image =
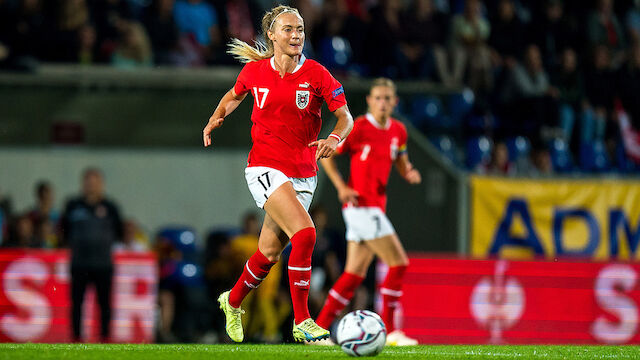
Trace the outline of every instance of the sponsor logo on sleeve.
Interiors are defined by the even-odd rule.
[[[332,93],[332,97],[335,98],[340,95],[344,93],[344,91],[343,86],[338,87],[340,88],[335,89]]]

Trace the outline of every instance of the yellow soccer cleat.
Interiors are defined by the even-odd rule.
[[[405,335],[401,330],[395,330],[387,335],[386,342],[386,346],[411,346],[418,345],[418,341]]]
[[[245,313],[241,308],[236,308],[232,307],[229,303],[229,297],[230,291],[226,291],[219,296],[218,301],[220,305],[220,309],[224,312],[226,321],[226,331],[229,337],[235,342],[242,342],[244,338],[241,315]]]
[[[294,340],[299,342],[308,341],[316,341],[329,338],[330,334],[329,331],[317,325],[313,319],[309,318],[297,325],[296,325],[294,321],[293,330],[293,336]]]

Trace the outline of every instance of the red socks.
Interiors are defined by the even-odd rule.
[[[362,282],[364,278],[360,276],[346,272],[344,272],[336,282],[329,292],[328,296],[316,321],[318,325],[328,330],[336,316],[348,305],[352,298],[356,289]]]
[[[267,275],[275,262],[269,261],[258,249],[249,259],[246,263],[242,274],[232,289],[229,296],[229,302],[232,307],[238,308],[248,293],[253,289],[257,288]]]
[[[291,237],[291,251],[289,259],[288,268],[289,282],[294,314],[295,323],[298,324],[310,317],[308,306],[308,297],[310,285],[312,254],[316,238],[315,228],[311,227],[300,230]]]
[[[384,281],[381,285],[379,290],[382,297],[382,312],[381,317],[387,329],[387,333],[391,333],[395,329],[393,319],[394,311],[402,294],[402,282],[407,266],[395,266],[389,268],[388,272]]]

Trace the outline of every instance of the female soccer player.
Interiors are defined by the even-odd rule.
[[[388,331],[387,344],[398,345],[415,345],[417,341],[407,337],[399,330],[394,330],[393,312],[402,294],[401,287],[404,273],[408,265],[408,258],[391,223],[385,214],[386,202],[386,188],[390,171],[393,163],[401,176],[411,184],[420,184],[422,175],[410,164],[406,149],[407,134],[406,129],[402,123],[390,117],[397,101],[395,84],[391,80],[382,78],[375,80],[366,99],[369,109],[369,113],[356,119],[353,130],[348,138],[338,146],[336,153],[350,153],[350,175],[348,184],[342,179],[332,156],[321,160],[324,169],[337,190],[339,199],[343,204],[343,215],[346,225],[347,255],[345,271],[333,286],[317,320],[319,326],[328,329],[335,318],[351,300],[355,290],[362,282],[375,254],[390,268],[380,288],[383,300],[382,318]]]
[[[241,320],[241,302],[250,291],[258,286],[279,259],[281,252],[290,239],[292,245],[288,267],[289,281],[294,313],[293,337],[298,341],[314,341],[327,338],[330,332],[320,327],[311,319],[308,308],[308,297],[311,273],[311,258],[316,236],[314,225],[308,213],[317,182],[317,160],[333,154],[339,142],[347,136],[353,126],[353,119],[348,109],[342,85],[319,63],[305,58],[302,53],[305,36],[303,20],[297,9],[286,6],[278,6],[265,14],[262,20],[262,28],[267,45],[258,43],[255,48],[234,38],[228,51],[245,64],[233,88],[224,95],[203,131],[204,147],[211,145],[211,132],[222,125],[225,117],[235,110],[249,92],[254,98],[251,135],[253,143],[245,173],[249,189],[258,207],[263,208],[266,212],[256,252],[248,260],[241,276],[233,288],[221,294],[218,300],[226,318],[226,330],[232,341],[241,342],[244,338]],[[321,125],[320,109],[323,101],[327,102],[328,108],[337,116],[337,124],[327,139],[317,139]]]

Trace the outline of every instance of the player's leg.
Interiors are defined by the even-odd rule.
[[[302,203],[304,195],[299,196],[291,182],[286,182],[277,188],[267,200],[264,207],[269,215],[287,235],[291,242],[291,251],[288,266],[289,283],[294,313],[294,325],[293,334],[295,340],[302,341],[313,341],[326,338],[330,335],[327,330],[320,327],[311,319],[308,308],[308,298],[311,274],[311,260],[316,238],[315,228],[310,216]],[[308,198],[310,199],[312,192],[310,192]]]
[[[348,305],[352,298],[356,289],[361,283],[365,277],[369,266],[374,258],[374,253],[363,242],[347,241],[347,255],[345,269],[343,273],[330,290],[327,298],[317,319],[317,324],[322,327],[328,329],[335,319],[336,316]]]
[[[384,322],[388,332],[387,343],[393,345],[416,345],[417,341],[404,335],[402,331],[395,329],[394,320],[394,313],[402,295],[402,285],[405,272],[409,262],[407,255],[396,233],[394,233],[372,240],[366,242],[366,245],[389,267],[388,272],[383,282],[380,287],[380,292],[382,296],[382,309],[381,316]]]
[[[243,312],[240,308],[241,303],[251,290],[257,288],[267,275],[272,267],[279,259],[281,251],[288,241],[286,236],[275,222],[266,213],[258,243],[258,249],[248,260],[245,264],[242,274],[232,289],[220,295],[219,300],[221,308],[225,314],[226,322],[226,330],[231,339],[237,342],[241,342],[244,338],[241,320],[241,316]]]

